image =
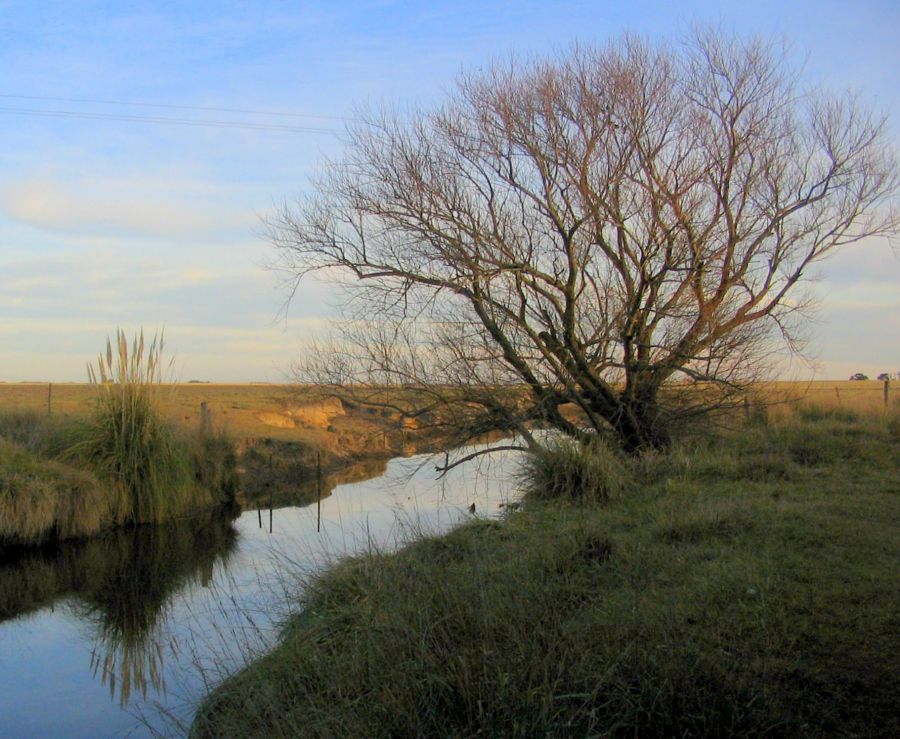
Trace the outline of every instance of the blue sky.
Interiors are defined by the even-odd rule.
[[[0,2],[0,284],[0,380],[84,380],[86,365],[117,327],[152,330],[164,326],[181,380],[280,381],[308,337],[321,329],[330,311],[328,289],[313,283],[303,286],[286,320],[277,319],[285,297],[276,275],[263,268],[272,256],[259,220],[279,202],[299,195],[324,157],[340,155],[340,129],[357,104],[389,102],[426,104],[441,99],[460,70],[476,68],[508,54],[539,55],[562,51],[574,40],[599,43],[626,30],[669,39],[697,21],[745,33],[786,36],[810,83],[834,89],[852,88],[890,117],[894,139],[900,143],[900,44],[900,5],[893,1],[745,2],[407,2],[384,0],[344,2]],[[900,369],[900,247],[874,241],[856,245],[823,265],[816,291],[822,300],[810,349],[823,379]],[[242,122],[303,129],[289,132],[23,114],[25,110]],[[295,113],[321,117],[286,117],[26,98],[30,96]]]

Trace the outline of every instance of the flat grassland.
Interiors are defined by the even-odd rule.
[[[202,421],[201,404],[205,403],[212,428],[239,443],[245,440],[262,440],[292,443],[310,449],[319,449],[334,462],[347,462],[388,453],[393,449],[402,451],[402,433],[393,433],[388,440],[386,431],[396,431],[384,419],[360,409],[349,409],[343,414],[312,414],[311,418],[291,417],[291,410],[301,406],[315,407],[326,399],[324,393],[317,388],[289,385],[188,383],[160,387],[163,413],[176,426],[188,432],[200,428]],[[96,400],[96,388],[88,384],[0,383],[0,414],[47,413],[56,418],[75,418],[88,414]]]
[[[167,412],[171,420],[184,427],[200,426],[200,403],[206,402],[216,424],[236,438],[256,436],[289,440],[305,440],[309,435],[309,428],[281,428],[269,425],[258,419],[258,414],[268,412],[280,413],[290,402],[313,399],[315,391],[286,385],[187,383],[162,387]],[[89,384],[81,383],[0,383],[0,412],[47,412],[48,406],[51,414],[66,417],[74,417],[86,414],[95,402],[96,388]]]
[[[357,462],[409,454],[434,445],[428,433],[410,432],[400,416],[358,406],[329,407],[326,389],[301,385],[188,383],[161,386],[163,414],[176,426],[189,433],[202,427],[205,404],[209,427],[235,442],[240,455],[251,446],[261,450],[270,467],[272,456],[301,454],[304,467],[315,465],[316,452],[322,453],[322,462],[331,472]],[[781,421],[795,418],[802,409],[869,415],[900,407],[900,387],[891,388],[889,403],[885,403],[884,382],[860,381],[771,382],[750,389],[746,407],[724,412],[724,425],[740,425],[749,420]],[[48,414],[55,419],[72,419],[89,413],[97,399],[96,388],[87,383],[0,383],[0,414],[31,413]],[[249,478],[259,475],[247,456]],[[296,477],[297,469],[291,466],[289,478]],[[297,408],[313,409],[306,415]]]
[[[826,410],[843,410],[865,415],[885,409],[884,383],[876,380],[860,381],[840,381],[824,380],[805,382],[773,382],[760,386],[758,393],[764,401],[770,403],[770,412],[777,418],[792,416],[798,407],[814,407]],[[900,403],[900,387],[891,386],[889,390],[889,402],[892,407]]]
[[[213,415],[214,423],[234,438],[261,437],[290,441],[325,442],[330,435],[362,429],[366,423],[357,413],[334,417],[328,424],[332,429],[300,423],[293,428],[279,427],[260,419],[260,415],[282,413],[291,405],[322,400],[322,391],[310,386],[267,384],[233,384],[187,383],[163,387],[168,399],[168,413],[174,422],[189,428],[200,424],[200,406],[204,401]],[[789,415],[799,406],[814,406],[824,409],[869,413],[884,408],[884,387],[881,381],[821,381],[772,382],[761,385],[755,391],[756,398],[766,403],[774,417]],[[0,383],[0,412],[48,411],[53,414],[71,417],[86,413],[95,401],[95,389],[89,384]],[[890,401],[893,406],[900,401],[900,389],[892,387]]]

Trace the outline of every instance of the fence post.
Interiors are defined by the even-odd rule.
[[[887,409],[889,405],[889,393],[890,379],[886,378],[883,383],[883,398],[884,408]]]
[[[211,420],[211,411],[209,410],[207,401],[202,401],[200,404],[200,424],[201,432],[206,433],[210,430]]]
[[[317,490],[317,533],[319,533],[321,529],[321,492],[322,482],[321,465],[320,452],[316,451],[316,468]]]

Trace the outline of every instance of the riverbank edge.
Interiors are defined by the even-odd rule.
[[[217,434],[185,436],[179,442],[191,475],[189,483],[198,492],[187,497],[161,521],[128,521],[128,501],[122,486],[93,468],[88,461],[69,457],[66,451],[77,437],[67,423],[51,422],[26,413],[16,417],[4,417],[0,437],[0,552],[32,548],[39,549],[65,542],[92,538],[114,530],[175,520],[221,509],[233,513],[238,480],[237,459],[232,442]]]
[[[62,460],[54,450],[62,449],[65,423],[33,414],[15,414],[5,418],[6,434],[0,432],[0,488],[14,504],[4,508],[0,536],[0,551],[27,548],[42,548],[60,542],[89,538],[132,525],[120,522],[124,502],[116,487],[85,467]],[[379,474],[390,459],[435,449],[440,443],[437,436],[415,432],[403,432],[391,444],[371,445],[346,451],[342,456],[307,441],[293,441],[261,436],[229,438],[226,433],[192,434],[179,430],[191,457],[197,481],[214,493],[209,504],[176,511],[173,520],[222,508],[230,512],[236,501],[247,506],[275,501],[280,505],[308,504],[317,498],[315,483],[319,472],[326,483],[357,481]],[[358,469],[368,464],[372,469]]]
[[[773,428],[747,428],[738,435],[692,440],[669,453],[632,462],[623,491],[606,505],[527,499],[523,510],[500,521],[476,520],[440,537],[422,539],[395,553],[372,552],[346,560],[309,582],[276,648],[218,686],[199,707],[191,736],[466,735],[804,735],[893,736],[900,732],[900,722],[891,686],[900,681],[896,614],[900,609],[896,572],[900,515],[900,436],[896,419],[824,415]]]

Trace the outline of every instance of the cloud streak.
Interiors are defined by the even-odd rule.
[[[183,186],[179,198],[160,193],[161,186],[138,180],[99,180],[92,178],[70,182],[43,178],[28,180],[5,186],[0,191],[0,209],[10,217],[40,230],[77,235],[146,237],[194,237],[211,238],[236,230],[249,231],[259,223],[253,211],[239,212],[212,204],[210,194],[200,197],[187,195]],[[178,182],[169,182],[165,190],[179,190]]]

